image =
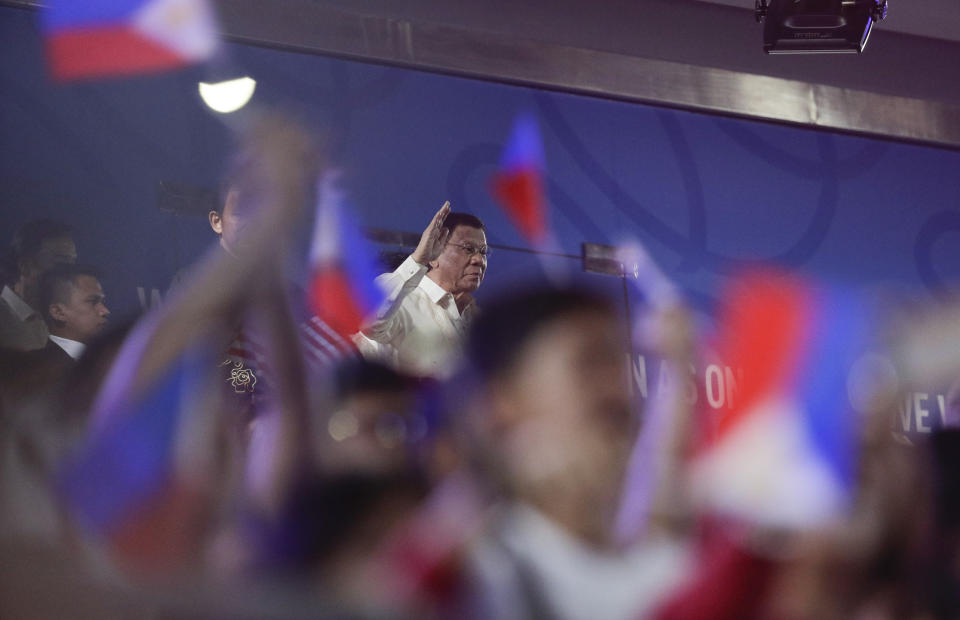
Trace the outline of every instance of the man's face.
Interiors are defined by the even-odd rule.
[[[536,333],[522,351],[515,368],[499,387],[494,408],[495,423],[499,428],[497,439],[506,469],[515,487],[529,499],[550,502],[552,497],[584,497],[591,500],[610,500],[618,494],[636,429],[624,355],[622,325],[601,311],[584,311],[556,319]]]
[[[57,330],[61,336],[84,343],[88,342],[102,330],[107,323],[107,319],[110,313],[105,304],[105,297],[99,281],[91,276],[82,275],[77,277],[75,282],[70,288],[70,294],[67,302],[56,302],[50,305],[50,315],[63,326]]]
[[[239,192],[231,189],[227,196],[222,212],[218,214],[214,211],[209,212],[209,220],[211,227],[220,237],[220,244],[229,253],[234,256],[243,251],[243,240],[245,229],[251,218],[247,208],[240,199]]]
[[[485,232],[481,229],[465,226],[457,226],[452,232],[446,246],[440,256],[431,263],[431,278],[447,291],[455,295],[462,293],[471,293],[479,288],[487,268],[487,257],[471,250],[487,249]]]

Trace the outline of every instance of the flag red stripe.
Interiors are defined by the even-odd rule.
[[[494,193],[515,225],[530,242],[540,242],[546,234],[546,224],[544,214],[544,194],[540,175],[534,171],[518,171],[507,173],[500,173],[495,176],[493,186]]]
[[[335,346],[344,354],[355,354],[358,352],[356,347],[352,340],[343,336],[332,329],[324,322],[315,316],[311,321],[312,327],[321,337],[325,338]]]
[[[54,78],[59,80],[129,74],[170,69],[185,65],[188,61],[167,48],[140,35],[125,25],[103,27],[56,32],[47,39],[47,49]]]
[[[364,313],[358,305],[346,276],[338,269],[320,269],[314,276],[310,293],[312,307],[319,318],[326,322],[329,327],[344,336],[358,332],[362,324]]]
[[[722,437],[744,417],[762,399],[778,390],[786,389],[803,357],[809,329],[809,318],[812,311],[810,293],[803,283],[787,276],[762,273],[757,273],[737,280],[727,296],[729,300],[721,316],[721,339],[718,345],[719,357],[732,367],[742,370],[743,381],[734,410],[719,420],[717,436]]]
[[[114,555],[126,568],[152,572],[169,570],[183,564],[195,553],[203,526],[203,510],[206,505],[205,496],[199,489],[192,489],[188,485],[171,481],[163,491],[154,495],[125,518],[109,535],[110,546]]]

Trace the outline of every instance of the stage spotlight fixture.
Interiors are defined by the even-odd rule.
[[[769,54],[856,53],[863,52],[875,22],[885,19],[887,12],[887,0],[756,0],[755,16],[758,22],[764,21],[764,51]]]
[[[201,97],[207,106],[219,113],[226,114],[238,110],[247,104],[253,95],[256,85],[256,81],[248,76],[214,83],[204,82],[199,82],[198,87]]]

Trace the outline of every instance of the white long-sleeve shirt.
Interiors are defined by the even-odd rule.
[[[688,544],[669,538],[651,538],[619,551],[600,551],[586,545],[540,512],[526,504],[518,503],[505,506],[499,520],[492,523],[489,529],[476,539],[466,558],[480,617],[519,620],[539,614],[562,620],[637,620],[650,616],[659,604],[680,585],[691,570],[693,559]]]
[[[427,268],[409,257],[393,272],[379,276],[376,281],[388,297],[374,320],[353,338],[364,357],[377,359],[392,365],[400,370],[414,375],[441,378],[449,377],[457,368],[468,327],[476,311],[473,301],[460,313],[453,295],[426,276]]]

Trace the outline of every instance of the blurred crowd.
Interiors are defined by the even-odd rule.
[[[48,220],[32,220],[17,231],[8,250],[0,320],[0,618],[208,618],[393,617],[518,618],[952,618],[960,616],[960,489],[954,478],[960,438],[951,428],[908,440],[891,432],[900,385],[876,381],[851,446],[853,478],[846,500],[826,518],[763,519],[704,500],[695,492],[696,458],[724,422],[706,414],[680,386],[707,348],[680,296],[647,304],[626,321],[619,304],[598,290],[534,281],[478,308],[473,296],[486,274],[489,250],[482,221],[444,206],[430,221],[412,255],[375,281],[385,298],[353,334],[338,328],[338,315],[315,314],[347,291],[328,279],[305,290],[287,276],[293,237],[318,199],[316,180],[327,167],[321,149],[288,122],[265,118],[249,129],[210,224],[220,243],[178,278],[163,304],[134,321],[112,322],[98,271],[85,265],[70,228]],[[629,355],[639,341],[661,361],[673,387],[641,400],[633,383]],[[763,441],[755,445],[758,468],[765,462]],[[777,502],[758,489],[755,502]]]

